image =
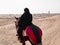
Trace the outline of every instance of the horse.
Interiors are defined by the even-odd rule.
[[[25,42],[26,41],[28,40],[28,42],[29,40],[32,45],[42,45],[42,30],[37,26],[32,23],[32,24],[27,26],[25,30],[24,31],[23,29],[22,35],[24,35],[23,33],[26,31],[26,34],[28,35],[24,36],[23,36],[22,45],[26,45]],[[16,29],[18,29],[19,28],[18,23],[19,19],[15,17],[16,21],[15,20]],[[19,41],[20,39],[20,37],[17,33],[18,39]]]
[[[24,36],[24,34],[23,34],[25,31],[22,32],[23,38],[23,40],[22,45],[26,45],[25,41],[28,41],[33,45],[33,44],[30,40],[28,36]],[[15,17],[16,20],[15,21],[16,31],[17,31],[19,27],[18,24],[19,19],[18,21],[19,18]],[[16,35],[18,38],[19,41],[20,39],[20,37],[17,33]]]

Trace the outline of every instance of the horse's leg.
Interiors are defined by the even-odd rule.
[[[25,41],[24,43],[23,41],[22,45],[26,45]]]
[[[30,39],[28,39],[31,44],[32,45],[36,45],[32,43]]]
[[[24,41],[28,41],[27,40],[32,44],[30,45],[36,45],[32,43],[28,36],[24,36]]]
[[[22,44],[22,45],[26,45],[24,36],[23,35]]]

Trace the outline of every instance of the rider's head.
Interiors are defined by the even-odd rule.
[[[25,7],[24,12],[29,13],[29,9],[27,7],[26,9]]]

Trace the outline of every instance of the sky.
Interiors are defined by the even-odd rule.
[[[39,13],[48,13],[49,10],[51,13],[60,13],[60,0],[0,0],[0,14],[22,14],[24,12],[24,8],[27,8],[25,7],[29,8],[30,12],[30,13],[34,14]]]

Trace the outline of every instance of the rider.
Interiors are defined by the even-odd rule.
[[[22,43],[23,38],[22,31],[23,33],[23,29],[24,31],[29,23],[30,25],[30,23],[32,20],[32,15],[27,7],[26,9],[25,7],[24,12],[20,18],[19,16],[19,20],[18,25],[19,27],[17,32],[20,37],[19,37]]]

